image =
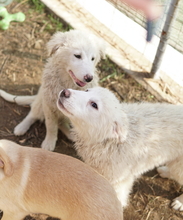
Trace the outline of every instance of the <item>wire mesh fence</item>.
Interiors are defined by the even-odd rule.
[[[177,13],[175,17],[175,20],[172,26],[170,35],[169,44],[176,49],[182,53],[183,53],[183,0],[180,0],[177,8]]]
[[[176,14],[174,20],[174,21],[171,27],[171,31],[169,37],[168,44],[180,52],[183,53],[183,0],[180,0],[178,5]],[[131,8],[120,0],[105,0],[110,3],[116,8],[131,19],[139,24],[143,27],[146,28],[146,19],[142,13]],[[167,16],[169,16],[168,13],[170,5],[174,1],[170,0],[157,0],[157,2],[160,6],[162,9],[161,17],[158,19],[156,31],[156,34],[159,38],[161,35],[162,29],[164,25]]]

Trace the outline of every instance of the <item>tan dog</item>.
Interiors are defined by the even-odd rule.
[[[75,147],[79,155],[83,161],[91,166],[107,178],[114,187],[123,206],[127,204],[128,197],[134,182],[143,173],[166,163],[166,165],[157,169],[162,177],[166,177],[171,178],[183,185],[183,105],[174,105],[163,103],[120,103],[113,93],[107,89],[98,87],[89,89],[87,92],[68,89],[63,90],[60,94],[58,101],[58,107],[71,121],[73,125],[73,134],[76,142]],[[183,194],[173,201],[172,206],[174,209],[183,211]]]
[[[98,85],[98,77],[96,71],[96,66],[102,56],[104,56],[104,45],[103,41],[95,36],[82,31],[72,30],[66,33],[59,32],[54,35],[48,43],[47,47],[49,57],[45,66],[42,82],[42,84],[37,95],[35,96],[17,96],[9,94],[2,90],[0,90],[0,96],[4,98],[5,100],[16,103],[20,105],[31,105],[31,110],[23,121],[15,127],[14,132],[15,135],[23,135],[30,127],[37,120],[43,121],[45,118],[46,128],[46,137],[42,144],[42,148],[53,151],[56,143],[58,129],[59,127],[67,137],[72,140],[68,119],[57,109],[56,102],[60,90],[66,87],[83,90],[84,89]]]
[[[34,213],[40,213],[45,214],[65,220],[122,220],[122,208],[114,190],[107,180],[100,175],[87,165],[75,158],[37,148],[24,147],[7,140],[0,140],[0,207],[3,211],[3,216],[2,220],[21,220],[27,215]]]

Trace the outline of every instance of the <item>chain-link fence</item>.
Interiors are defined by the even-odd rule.
[[[177,11],[175,15],[175,20],[172,26],[171,27],[171,32],[170,34],[168,43],[177,50],[183,53],[183,0],[180,0],[178,5],[177,7]],[[142,13],[131,8],[120,0],[105,0],[107,1],[124,14],[142,26],[142,27],[146,28],[146,20]],[[167,0],[157,0],[157,2],[160,6],[162,9],[162,15],[159,20],[157,24],[157,29],[156,34],[159,38],[161,35],[162,29],[164,25],[167,16],[169,16],[168,14],[170,5],[175,1]]]

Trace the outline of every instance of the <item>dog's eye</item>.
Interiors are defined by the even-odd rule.
[[[95,102],[91,102],[91,106],[96,109],[98,109],[98,107],[96,103]]]
[[[95,58],[93,56],[91,60],[93,61]]]
[[[79,59],[81,59],[81,55],[74,54],[75,57]]]

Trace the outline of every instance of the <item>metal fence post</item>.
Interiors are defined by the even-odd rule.
[[[150,74],[151,79],[152,77],[153,79],[158,70],[161,64],[164,53],[166,48],[170,33],[170,29],[175,18],[175,15],[178,3],[181,0],[172,0],[169,9],[164,26],[162,31],[161,34],[160,40],[155,57],[153,63]]]

